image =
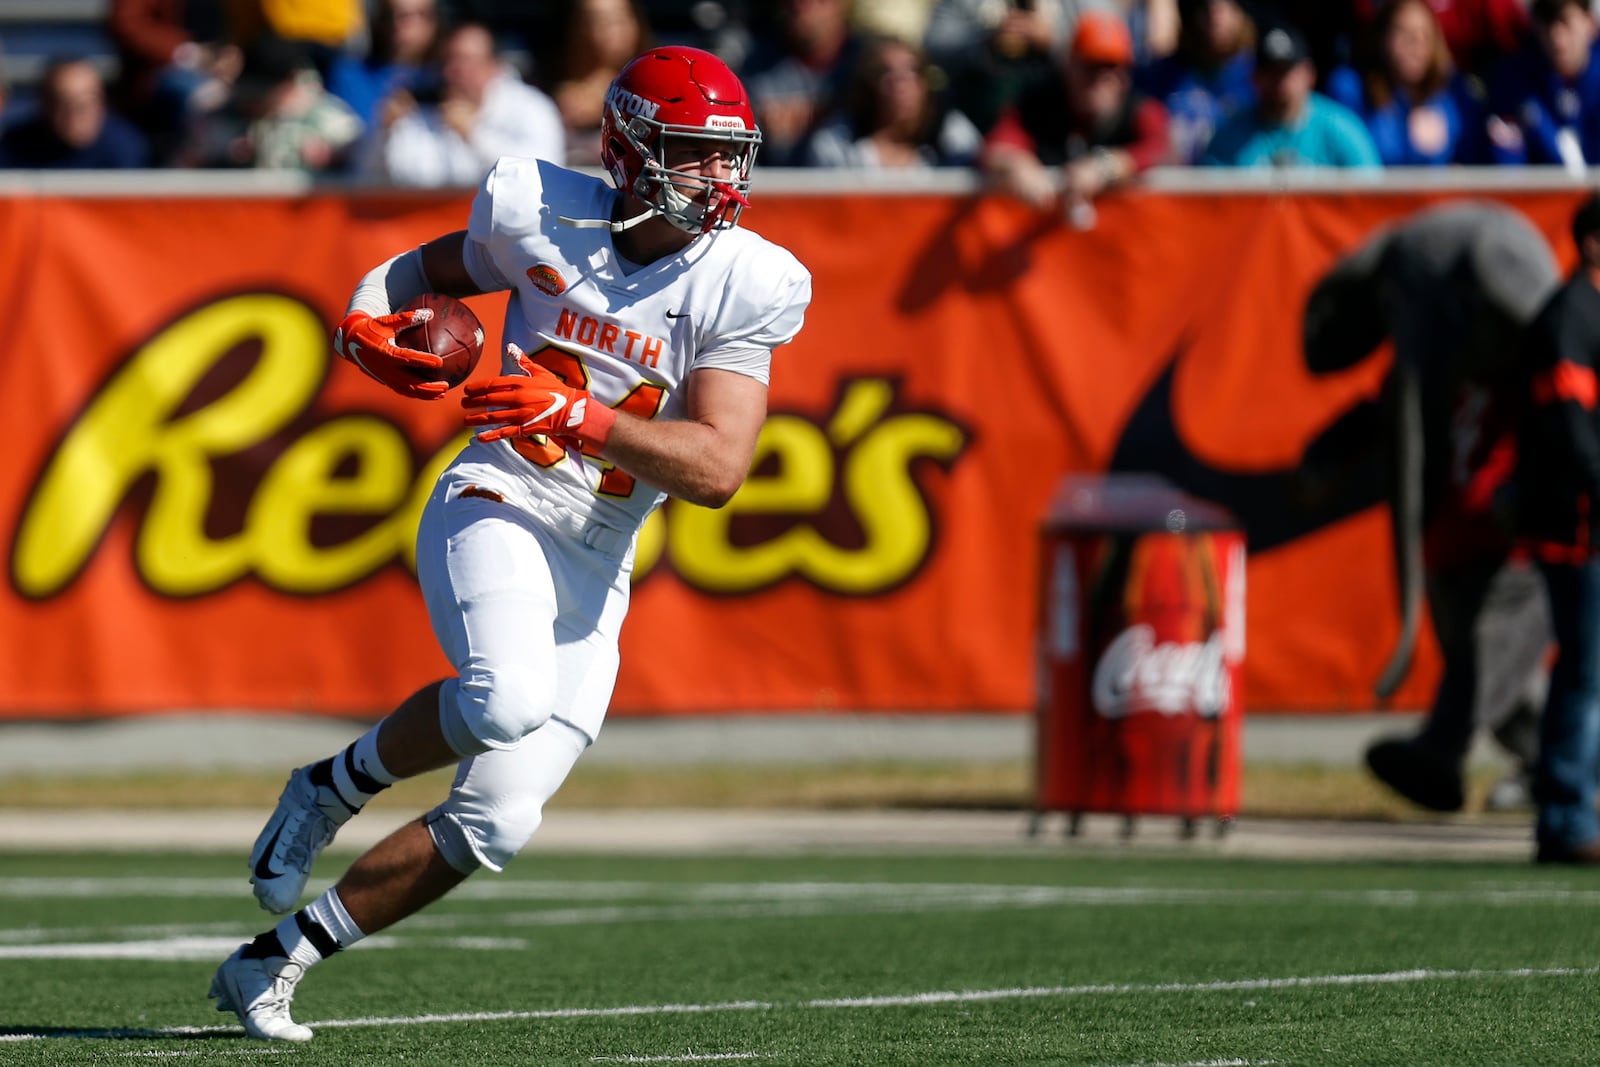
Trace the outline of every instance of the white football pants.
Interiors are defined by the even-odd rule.
[[[441,692],[441,723],[452,746],[466,754],[447,799],[427,817],[429,829],[446,860],[459,870],[502,869],[538,829],[544,806],[598,733],[610,702],[618,665],[618,636],[628,602],[632,552],[608,553],[589,546],[566,518],[491,465],[460,461],[441,477],[418,526],[418,579],[437,640],[458,673]]]

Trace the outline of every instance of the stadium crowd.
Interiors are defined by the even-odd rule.
[[[0,166],[19,168],[230,167],[289,168],[413,186],[471,185],[503,154],[535,155],[575,165],[595,165],[605,87],[624,61],[651,43],[689,44],[716,52],[745,79],[764,133],[762,165],[862,168],[979,167],[999,186],[1032,202],[1083,202],[1155,165],[1312,166],[1560,165],[1578,172],[1600,158],[1600,23],[1588,0],[853,0],[574,0],[526,5],[479,0],[108,0],[99,30],[107,55],[50,55],[36,78],[12,86],[0,114]]]

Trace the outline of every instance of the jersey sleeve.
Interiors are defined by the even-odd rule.
[[[504,212],[497,209],[496,191],[513,184],[513,175],[501,173],[503,165],[510,172],[514,166],[513,160],[500,160],[490,171],[472,200],[463,252],[463,263],[469,275],[482,290],[493,292],[514,288],[513,275],[506,270],[507,255],[516,245],[515,237],[506,234]]]
[[[766,292],[746,305],[754,310],[721,328],[708,347],[696,356],[693,366],[695,370],[711,368],[735,372],[769,385],[771,356],[773,349],[793,339],[802,327],[805,313],[811,298],[811,278],[809,272],[788,254],[784,252],[785,268]]]

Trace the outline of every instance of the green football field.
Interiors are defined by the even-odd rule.
[[[1066,850],[1044,854],[643,858],[528,854],[504,876],[482,876],[425,913],[312,971],[299,987],[295,1016],[318,1031],[308,1046],[255,1042],[204,998],[212,969],[237,943],[267,925],[250,896],[240,856],[0,854],[0,1065],[124,1063],[145,1059],[234,1063],[267,1057],[306,1065],[720,1063],[823,1065],[1047,1064],[1101,1065],[1484,1064],[1600,1064],[1600,882],[1591,874],[1515,864],[1297,863],[1116,853],[1082,855]]]

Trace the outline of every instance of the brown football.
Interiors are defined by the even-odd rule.
[[[482,353],[485,337],[482,325],[472,310],[459,300],[444,294],[428,293],[408,301],[399,311],[408,311],[423,307],[431,308],[435,314],[429,321],[401,329],[395,335],[396,344],[402,347],[433,353],[444,360],[441,368],[413,368],[413,373],[428,380],[443,380],[453,388],[465,381],[474,369]]]

